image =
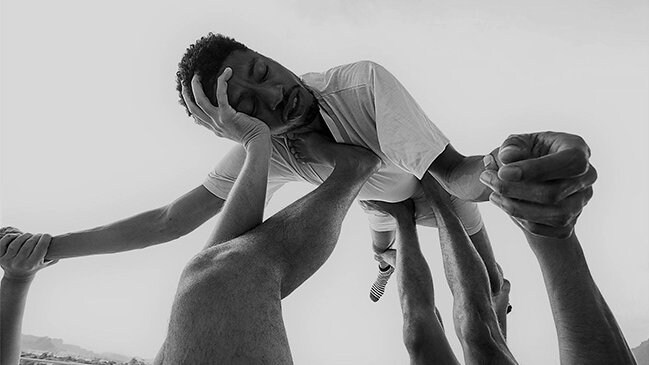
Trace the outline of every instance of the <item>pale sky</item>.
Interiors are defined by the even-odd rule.
[[[593,198],[580,218],[577,230],[593,275],[632,347],[649,338],[649,244],[645,231],[649,223],[649,3],[645,1],[464,1],[460,2],[420,1],[126,1],[97,2],[2,0],[1,225],[14,225],[26,231],[58,234],[100,226],[168,203],[200,184],[231,144],[194,125],[177,103],[174,72],[186,46],[210,31],[226,34],[271,57],[298,74],[365,59],[376,61],[395,74],[462,154],[485,154],[501,143],[510,133],[555,130],[579,134],[589,143],[599,175]],[[107,351],[153,358],[165,336],[173,296],[182,267],[202,247],[214,225],[214,219],[178,241],[139,251],[66,260],[40,273],[28,298],[23,333],[59,338],[98,352]],[[376,274],[365,219],[359,207],[351,207],[337,249],[321,270],[283,302],[285,321],[296,364],[404,364],[408,359],[401,337],[401,315],[394,279],[379,303],[369,301],[368,290]],[[480,206],[497,258],[512,283],[509,345],[521,364],[558,364],[556,336],[539,268],[521,233],[501,211],[485,202]],[[436,230],[422,229],[419,234],[434,277],[436,299],[455,352],[462,355],[452,327],[450,293],[444,279]],[[306,184],[281,189],[267,210],[271,214],[312,189]]]

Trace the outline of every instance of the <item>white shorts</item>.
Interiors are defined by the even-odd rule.
[[[468,235],[470,236],[480,231],[484,225],[476,203],[465,201],[451,195],[451,202],[460,220]],[[412,197],[415,207],[415,220],[418,225],[432,227],[438,227],[436,218],[431,206],[426,200],[423,190],[420,186]],[[396,219],[388,214],[360,205],[367,215],[369,223],[371,229],[378,232],[392,231],[396,230],[397,226]]]

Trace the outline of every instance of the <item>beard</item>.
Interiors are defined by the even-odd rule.
[[[307,91],[311,96],[313,101],[307,108],[303,117],[302,122],[299,122],[291,126],[285,131],[280,134],[282,136],[293,132],[293,131],[307,127],[313,124],[313,123],[319,115],[320,109],[318,101],[315,94],[309,87],[302,83],[302,85]]]

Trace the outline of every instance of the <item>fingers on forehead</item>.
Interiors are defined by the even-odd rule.
[[[220,107],[229,106],[227,91],[228,86],[227,81],[232,72],[230,68],[226,68],[221,75],[217,78],[217,89],[216,94],[218,103]]]
[[[192,95],[191,94],[189,90],[191,88],[186,87],[184,84],[182,87],[182,96],[184,100],[188,107],[190,107],[194,104]]]
[[[199,97],[205,99],[206,97],[201,83],[200,78],[196,73],[192,78],[191,84],[194,97],[197,103],[200,105]]]

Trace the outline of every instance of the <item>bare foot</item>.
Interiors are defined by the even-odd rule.
[[[313,132],[301,134],[289,134],[287,137],[289,149],[298,162],[319,164],[334,167],[339,167],[355,169],[356,168],[363,170],[363,166],[377,171],[381,164],[381,160],[373,153],[369,150],[362,147],[338,143],[320,134]]]

